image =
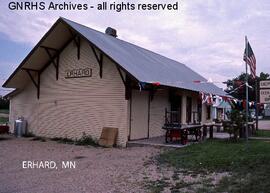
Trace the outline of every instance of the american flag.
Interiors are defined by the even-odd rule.
[[[244,55],[243,60],[250,66],[250,70],[252,78],[255,79],[256,77],[256,59],[252,49],[248,41],[246,40],[247,41],[246,46],[244,53]]]

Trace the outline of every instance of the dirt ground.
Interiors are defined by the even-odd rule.
[[[47,139],[45,142],[30,140],[33,138],[15,138],[8,135],[0,135],[0,193],[84,193],[134,193],[157,192],[169,193],[186,183],[189,188],[184,191],[194,193],[202,186],[205,181],[213,185],[217,184],[223,177],[229,175],[226,173],[218,173],[198,174],[194,175],[192,172],[177,170],[168,167],[164,165],[159,165],[155,158],[160,153],[169,150],[164,148],[144,147],[114,148],[106,148],[86,146],[79,146],[68,144],[62,144]],[[57,169],[29,168],[23,168],[23,161],[54,161],[57,165]],[[62,168],[62,161],[75,161],[77,168]]]
[[[32,141],[28,138],[19,138],[21,139],[12,138],[4,141],[1,135],[2,140],[0,140],[0,193],[31,193],[48,192],[52,193],[87,192],[103,193],[108,192],[145,192],[142,184],[145,167],[144,164],[151,157],[159,153],[160,149],[148,147],[116,148],[106,149],[108,148],[78,146],[67,144],[62,144],[52,141],[40,142],[42,141]],[[56,162],[58,169],[22,169],[22,163],[24,160],[28,161],[32,160],[39,161],[52,160]],[[76,169],[65,169],[61,168],[61,161],[76,161]]]

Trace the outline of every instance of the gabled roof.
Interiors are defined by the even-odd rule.
[[[60,36],[54,31],[58,31],[62,32],[62,38],[71,38],[67,29],[63,29],[57,26],[65,24],[77,33],[78,33],[91,43],[101,50],[121,67],[139,81],[148,83],[155,82],[159,82],[160,84],[165,86],[181,88],[194,91],[200,91],[225,96],[226,94],[223,90],[212,83],[208,83],[206,79],[185,65],[156,53],[106,34],[92,29],[64,18],[59,18],[58,20],[45,36],[34,49],[26,58],[18,68],[5,83],[4,86],[9,87],[9,82],[16,76],[16,72],[26,63],[30,65],[28,60],[38,51],[38,47],[47,42],[47,44],[55,40]],[[32,64],[31,66],[38,69],[42,68],[42,65]],[[54,45],[54,47],[59,48],[63,45],[64,39],[58,45]],[[203,82],[205,83],[195,83],[199,81]],[[49,58],[45,59],[49,61]],[[58,40],[54,42],[60,41]]]

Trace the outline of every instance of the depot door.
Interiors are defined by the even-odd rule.
[[[148,114],[149,102],[149,95],[148,91],[146,91],[132,90],[131,105],[131,120],[130,136],[130,140],[147,138],[148,136],[148,120],[149,112]]]

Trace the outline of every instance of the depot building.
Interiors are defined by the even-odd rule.
[[[2,86],[8,88],[16,88],[13,92],[8,95],[10,99],[10,121],[11,131],[14,131],[14,121],[19,117],[24,117],[28,123],[28,130],[37,136],[52,137],[63,137],[78,139],[84,133],[98,140],[104,127],[118,128],[117,145],[126,146],[127,141],[165,135],[163,129],[165,110],[179,111],[177,118],[180,123],[205,122],[211,119],[211,108],[200,100],[200,92],[209,93],[221,96],[227,95],[222,90],[185,65],[143,48],[117,38],[116,30],[109,28],[103,33],[64,18],[59,18]]]

